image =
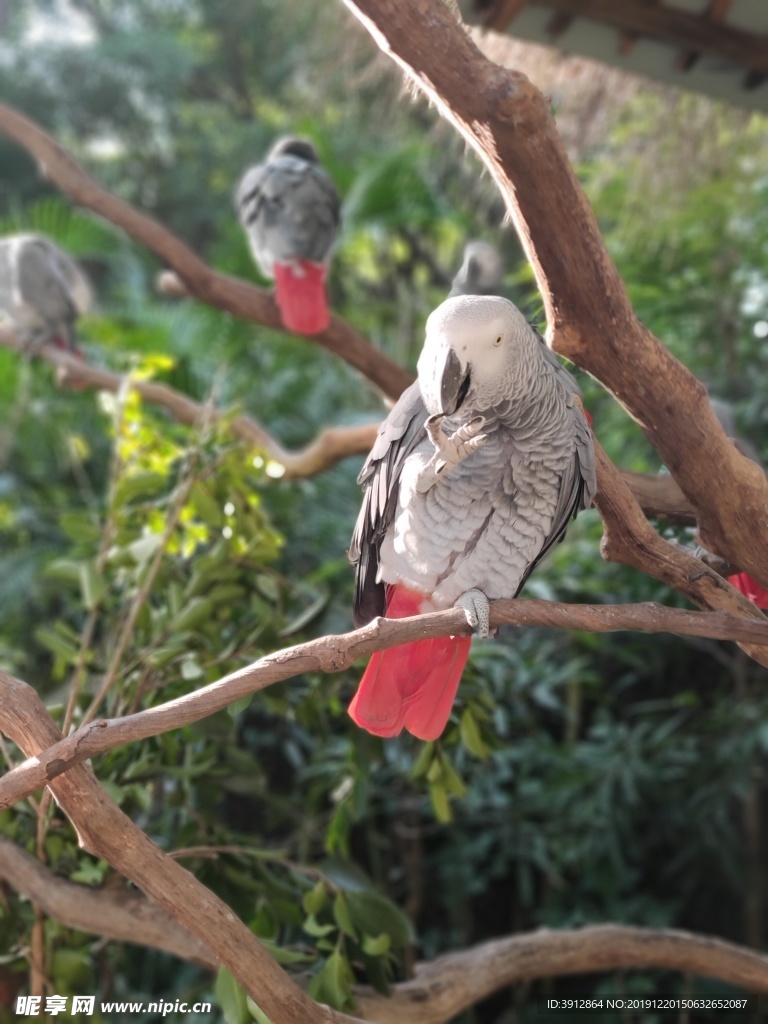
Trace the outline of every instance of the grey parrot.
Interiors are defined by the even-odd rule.
[[[483,295],[497,295],[501,294],[504,270],[501,255],[493,245],[483,241],[474,240],[467,243],[463,252],[462,265],[453,279],[449,297],[474,294]]]
[[[78,353],[75,328],[77,317],[91,309],[92,295],[88,282],[74,261],[48,239],[36,234],[18,234],[0,239],[0,310],[15,326],[25,344],[34,349],[48,343]]]
[[[254,258],[264,275],[275,281],[275,296],[284,325],[289,329],[305,335],[313,335],[327,328],[329,319],[325,282],[331,251],[340,221],[340,200],[332,180],[320,165],[315,147],[305,139],[287,137],[279,140],[269,152],[265,162],[250,168],[242,178],[236,192],[236,204],[240,221],[247,234]]]
[[[488,633],[488,600],[515,597],[534,568],[564,535],[569,519],[591,504],[596,490],[594,447],[578,386],[511,302],[501,297],[461,296],[447,299],[428,317],[417,381],[405,391],[384,422],[358,479],[365,492],[348,554],[355,567],[354,621],[359,627],[379,615],[401,617],[460,605],[480,636]],[[348,711],[358,725],[379,736],[395,736],[403,727],[424,740],[436,739],[445,728],[469,650],[469,638],[447,637],[402,645],[373,655]]]

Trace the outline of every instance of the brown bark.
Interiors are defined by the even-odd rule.
[[[89,768],[79,763],[49,784],[58,803],[77,831],[80,845],[94,855],[105,859],[209,949],[213,963],[223,963],[275,1024],[346,1024],[353,1019],[314,1002],[284,973],[253,934],[225,904],[168,855],[161,851],[112,801]],[[59,741],[62,737],[35,691],[25,683],[3,674],[0,704],[4,732],[31,758]]]
[[[700,974],[753,992],[768,991],[768,957],[712,937],[674,930],[642,928],[605,924],[568,931],[542,930],[504,937],[416,964],[414,979],[393,985],[389,997],[384,997],[363,986],[356,987],[357,1015],[382,1024],[444,1024],[463,1010],[505,986],[542,977],[605,970],[656,967]],[[96,890],[60,879],[27,853],[0,837],[0,873],[17,891],[39,903],[47,914],[63,924],[91,934],[161,949],[215,970],[218,963],[207,948],[145,896],[132,891]]]
[[[397,985],[390,1003],[382,1004],[374,994],[371,1008],[366,997],[358,995],[358,1013],[381,1024],[402,1024],[410,1020],[423,1024],[445,1024],[463,1010],[505,985],[554,975],[614,970],[620,967],[656,967],[713,976],[751,992],[768,992],[768,957],[729,944],[715,938],[673,930],[657,930],[606,924],[563,932],[546,929],[487,942],[470,949],[444,955],[429,963],[418,966],[415,980]]]
[[[155,904],[137,892],[126,888],[98,889],[70,882],[55,875],[38,860],[0,835],[0,876],[15,890],[37,904],[46,915],[71,928],[122,942],[129,942],[162,950],[216,970],[219,963],[209,949]]]

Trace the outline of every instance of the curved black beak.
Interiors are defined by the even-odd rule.
[[[453,349],[449,348],[447,353],[440,380],[440,412],[444,415],[453,415],[459,408],[465,399],[470,385],[470,367],[462,368],[460,361]]]

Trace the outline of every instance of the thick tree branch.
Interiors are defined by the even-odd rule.
[[[207,686],[176,699],[123,718],[93,721],[7,773],[0,781],[0,809],[5,809],[79,763],[117,746],[182,727],[216,713],[232,703],[282,680],[307,672],[337,673],[373,652],[410,641],[446,635],[467,635],[469,631],[464,612],[456,608],[420,616],[393,620],[380,618],[360,629],[343,635],[322,637],[271,654]],[[657,538],[661,550],[651,552],[665,573],[690,591],[693,599],[730,602],[733,610],[704,613],[669,608],[653,603],[629,605],[574,605],[534,600],[495,601],[491,605],[491,625],[511,624],[601,632],[630,629],[740,641],[747,651],[768,661],[768,645],[768,631],[768,620],[752,604],[706,566]],[[7,704],[6,689],[16,682],[0,671],[0,731],[6,731]],[[639,522],[652,537],[657,537],[635,505]],[[692,579],[691,564],[698,567],[696,577]]]
[[[534,270],[543,297],[553,347],[599,379],[631,412],[696,510],[703,544],[747,571],[768,587],[768,481],[760,468],[740,454],[728,440],[710,408],[705,389],[634,316],[625,287],[607,251],[593,213],[570,166],[546,100],[524,75],[498,67],[483,55],[447,5],[426,0],[344,0],[376,40],[449,120],[480,156],[499,187]]]
[[[88,766],[78,765],[50,783],[55,798],[76,829],[81,846],[96,856],[103,858],[136,885],[210,950],[212,962],[225,964],[274,1024],[346,1024],[353,1019],[314,1002],[284,973],[253,934],[222,901],[169,856],[161,851],[110,799]],[[5,733],[31,758],[62,738],[36,692],[29,685],[4,674],[0,680],[0,709]]]
[[[122,942],[128,942],[162,950],[215,970],[219,963],[206,945],[192,935],[154,903],[134,890],[109,888],[98,889],[70,882],[57,876],[40,861],[0,835],[0,876],[16,891],[38,905],[45,914],[71,928]]]
[[[490,941],[469,949],[443,955],[428,963],[417,965],[415,979],[394,987],[391,1000],[386,1001],[372,993],[367,997],[359,992],[357,1013],[380,1024],[445,1024],[467,1008],[505,985],[556,975],[631,968],[654,967],[684,971],[711,977],[753,992],[768,992],[768,957],[714,938],[673,930],[661,930],[606,924],[569,931],[541,930]]]
[[[715,570],[682,548],[665,541],[649,524],[626,484],[599,444],[595,443],[599,485],[595,503],[603,519],[604,529],[602,552],[606,559],[621,562],[653,576],[682,593],[702,609],[717,609],[747,617],[756,621],[767,621],[761,610],[720,576]],[[738,641],[744,651],[760,664],[768,668],[768,648]]]
[[[143,244],[174,269],[188,290],[195,298],[240,317],[279,330],[283,329],[272,295],[239,279],[216,273],[167,228],[108,192],[95,182],[68,152],[40,127],[9,107],[0,104],[0,130],[35,157],[47,178],[74,201],[107,219]],[[333,317],[330,328],[310,339],[348,362],[390,397],[396,399],[410,383],[411,376],[338,317]]]
[[[393,985],[388,998],[366,987],[356,987],[357,1014],[378,1024],[442,1024],[504,986],[537,978],[596,971],[656,967],[703,975],[751,991],[768,991],[768,957],[715,938],[685,932],[604,924],[571,931],[540,930],[493,940],[416,965],[415,979]],[[105,938],[157,948],[215,970],[218,964],[208,949],[146,897],[132,890],[96,889],[62,880],[37,860],[7,840],[0,837],[0,878],[4,878],[16,891],[39,904],[47,915],[70,927]]]
[[[262,451],[282,472],[276,469],[273,475],[288,479],[304,478],[318,474],[348,456],[366,454],[373,444],[379,424],[370,423],[352,427],[326,428],[305,448],[293,451],[285,448],[257,421],[244,414],[228,421],[234,436]],[[116,393],[124,386],[125,377],[91,365],[52,345],[46,345],[36,355],[55,366],[59,383],[99,389]],[[146,401],[164,408],[180,423],[195,426],[220,420],[221,415],[167,385],[150,381],[132,380],[130,385]],[[0,323],[0,345],[19,351],[22,347],[14,331]]]

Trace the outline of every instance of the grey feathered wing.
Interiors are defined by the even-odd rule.
[[[384,583],[377,580],[380,548],[385,534],[392,523],[396,512],[400,478],[405,460],[426,437],[425,423],[427,415],[418,382],[414,382],[401,396],[380,428],[375,442],[358,478],[358,483],[365,486],[362,504],[355,526],[349,550],[350,561],[355,565],[355,588],[353,612],[354,624],[359,627],[386,612],[386,588]]]

